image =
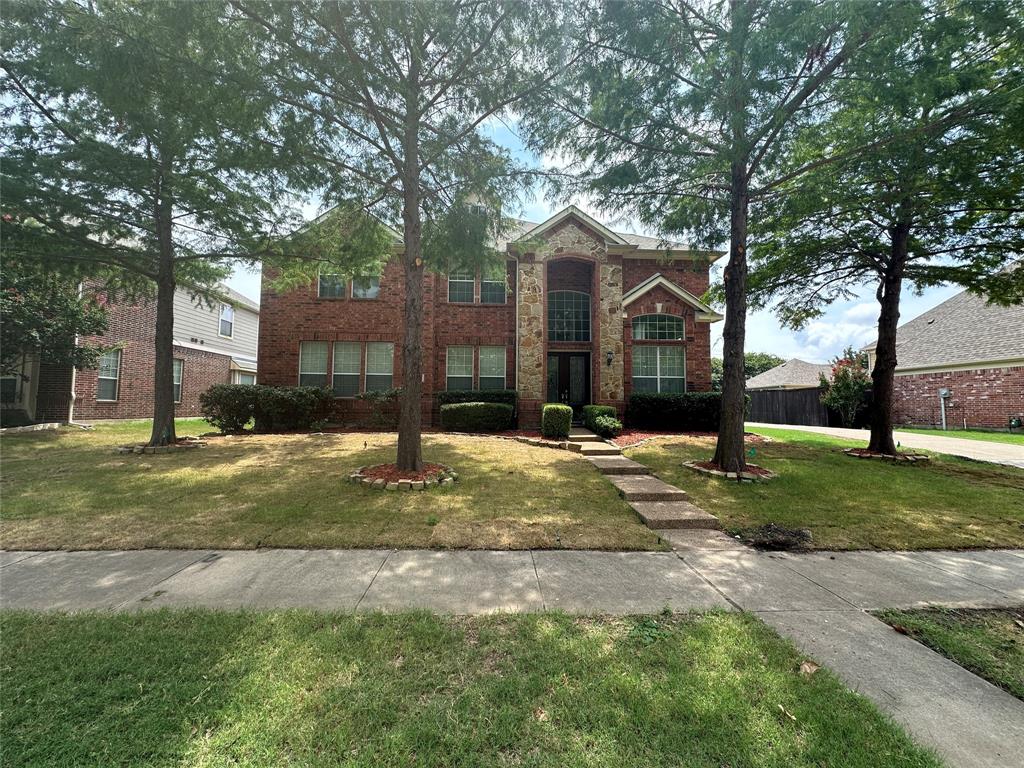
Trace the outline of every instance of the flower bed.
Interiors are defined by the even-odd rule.
[[[389,463],[367,467],[361,467],[348,477],[351,482],[360,483],[364,486],[378,490],[400,491],[423,490],[436,486],[452,486],[459,476],[451,468],[444,465],[432,463],[424,463],[421,470],[417,472],[401,470],[393,463]]]
[[[685,461],[683,465],[703,474],[746,482],[766,481],[775,478],[777,474],[756,464],[747,463],[744,472],[727,472],[711,461]]]

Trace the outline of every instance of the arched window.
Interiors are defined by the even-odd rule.
[[[590,303],[590,295],[582,292],[562,290],[548,292],[548,341],[588,342],[591,338]]]
[[[649,314],[635,317],[632,321],[632,334],[633,340],[667,340],[682,341],[685,337],[685,326],[683,318],[676,316],[661,314]]]

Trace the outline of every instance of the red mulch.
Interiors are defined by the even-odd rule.
[[[771,472],[755,464],[747,463],[744,471],[758,476],[767,477],[771,477]],[[709,470],[723,471],[719,465],[711,461],[703,461],[701,462],[694,462],[694,465]]]
[[[415,481],[422,481],[436,476],[445,470],[444,466],[432,463],[424,463],[420,472],[410,472],[399,470],[396,464],[390,463],[366,468],[360,473],[365,477],[373,479],[383,479],[387,482],[397,482],[402,480]]]
[[[537,439],[544,439],[540,431],[538,430],[532,430],[520,429],[518,430],[509,430],[493,433],[497,436],[506,437],[525,437]]]
[[[636,445],[646,440],[657,437],[684,437],[717,438],[717,432],[685,432],[663,431],[642,431],[627,428],[617,437],[612,440],[618,447],[628,447]],[[745,433],[745,441],[749,443],[763,443],[767,441],[763,436],[751,433]]]

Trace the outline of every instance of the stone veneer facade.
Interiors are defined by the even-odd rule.
[[[703,253],[680,252],[670,258],[662,251],[614,241],[621,239],[573,208],[532,229],[529,237],[508,243],[506,304],[480,304],[481,284],[477,277],[473,302],[449,302],[446,276],[433,274],[425,277],[423,416],[426,423],[437,423],[436,393],[446,388],[446,349],[450,346],[474,346],[474,383],[479,379],[478,346],[506,346],[506,388],[519,390],[520,427],[539,425],[540,408],[546,398],[548,353],[555,351],[584,351],[590,353],[590,402],[612,405],[622,414],[630,389],[630,322],[641,307],[685,318],[686,376],[688,390],[710,390],[710,326],[708,317],[660,286],[651,291],[658,305],[641,296],[626,309],[622,296],[657,273],[690,295],[699,297],[708,289],[711,257]],[[301,341],[392,341],[395,345],[394,386],[401,386],[401,318],[404,296],[401,270],[395,259],[384,268],[378,299],[319,299],[316,286],[278,294],[264,279],[258,359],[262,383],[294,386],[298,376],[298,349]],[[591,341],[574,343],[547,341],[547,299],[552,279],[569,281],[565,286],[591,294]],[[367,406],[358,399],[337,398],[336,419],[343,423],[366,422]],[[563,276],[552,278],[552,265]]]

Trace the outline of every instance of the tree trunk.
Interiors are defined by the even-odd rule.
[[[721,469],[732,473],[745,470],[744,432],[745,410],[745,323],[747,307],[746,285],[748,268],[746,250],[748,209],[749,203],[746,160],[737,160],[732,163],[730,211],[730,258],[724,272],[726,312],[723,334],[723,373],[720,422],[717,444],[713,460]]]
[[[902,281],[907,260],[910,225],[900,221],[891,230],[891,252],[889,262],[876,294],[881,307],[878,322],[878,337],[875,350],[875,362],[872,372],[872,395],[869,450],[887,454],[895,454],[896,448],[893,437],[892,407],[895,369],[897,364],[896,339]]]
[[[176,441],[173,384],[173,305],[176,286],[173,247],[171,236],[172,208],[166,195],[160,195],[156,210],[156,224],[159,242],[155,342],[154,399],[152,432],[149,445],[156,446],[172,444]]]

